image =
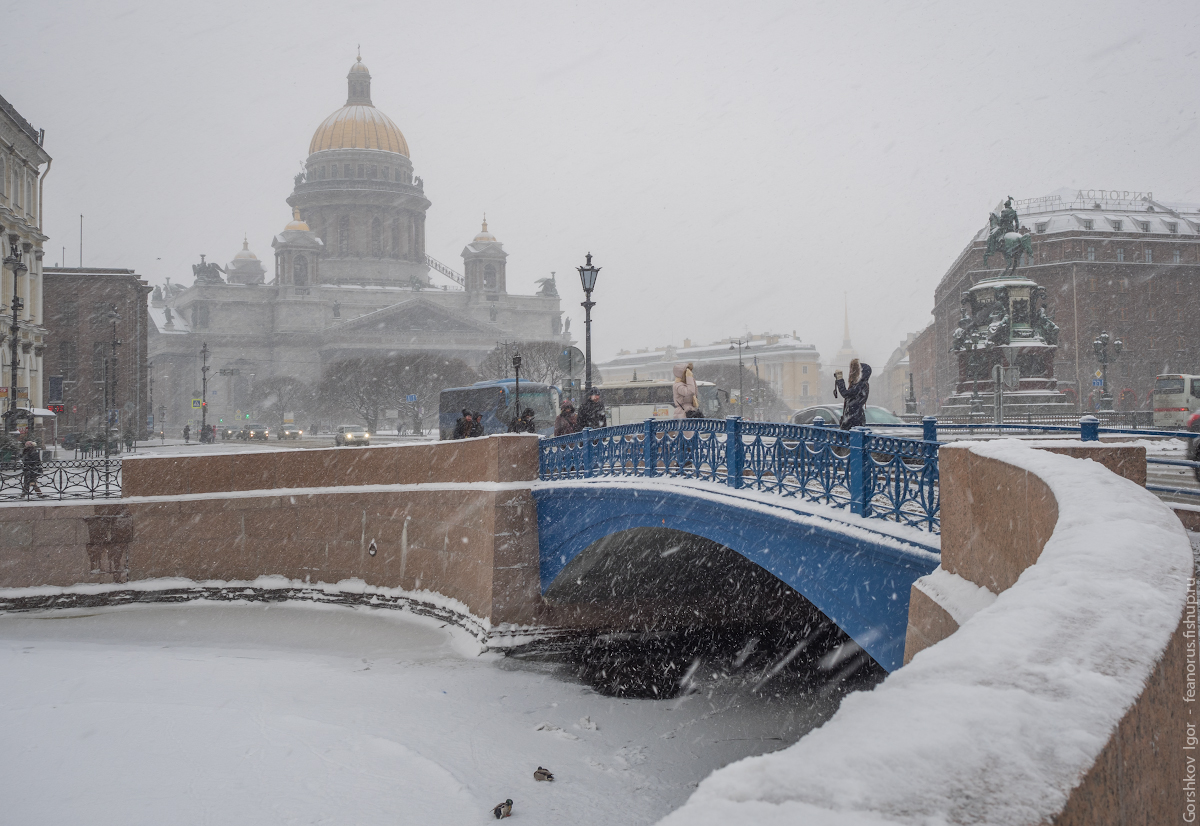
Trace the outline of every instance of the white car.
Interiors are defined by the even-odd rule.
[[[370,434],[365,427],[356,425],[343,425],[338,427],[335,433],[335,446],[369,446],[370,442]]]

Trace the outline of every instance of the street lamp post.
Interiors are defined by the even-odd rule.
[[[11,348],[10,369],[9,404],[5,414],[6,424],[6,432],[14,429],[17,412],[17,389],[19,361],[19,335],[20,313],[24,305],[19,296],[18,278],[29,270],[23,261],[23,255],[18,244],[18,236],[14,233],[9,235],[10,253],[4,260],[4,264],[13,271],[13,295],[11,303],[12,315],[10,329],[10,344]]]
[[[165,405],[160,405],[159,412],[160,439],[161,443],[165,445]]]
[[[1113,411],[1112,397],[1107,386],[1107,365],[1116,362],[1120,355],[1123,344],[1120,339],[1113,339],[1108,332],[1101,332],[1093,343],[1094,352],[1097,360],[1101,366],[1102,380],[1102,390],[1100,404],[1100,411]],[[1111,355],[1109,351],[1110,343],[1112,347]]]
[[[515,380],[515,402],[516,410],[514,418],[514,422],[521,417],[520,396],[520,370],[522,359],[518,351],[512,358],[512,365],[514,370]]]
[[[591,298],[591,294],[596,282],[600,268],[592,265],[592,256],[590,252],[586,256],[586,265],[577,267],[586,298],[585,302],[581,303],[585,310],[585,366],[585,397],[590,399],[592,388],[591,320],[590,315],[591,308],[595,305]]]
[[[742,350],[749,347],[750,341],[739,339],[731,340],[730,350],[737,349],[738,353],[739,403],[739,416],[744,417],[744,379]]]
[[[207,407],[206,403],[207,383],[207,372],[210,370],[207,364],[209,352],[205,341],[201,349],[202,359],[202,406],[201,404],[202,418],[200,436],[200,442],[203,444],[207,435],[206,418]]]

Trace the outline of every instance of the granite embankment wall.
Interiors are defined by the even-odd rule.
[[[532,436],[506,435],[484,439],[411,445],[126,459],[123,464],[124,498],[101,503],[14,504],[0,509],[0,587],[126,582],[169,577],[197,580],[252,580],[264,574],[327,584],[356,577],[375,587],[433,591],[461,602],[472,614],[493,624],[533,622],[540,601],[536,515],[530,489],[537,474],[537,438]]]
[[[1179,822],[1187,810],[1185,797],[1187,710],[1188,638],[1195,667],[1196,606],[1177,605],[1178,621],[1166,647],[1145,679],[1143,688],[1121,718],[1100,754],[1070,793],[1065,806],[1050,822],[1058,826],[1157,824]],[[943,532],[941,569],[997,594],[1013,587],[1026,569],[1034,566],[1054,531],[1060,530],[1058,501],[1049,485],[1034,472],[972,451],[969,447],[948,447],[939,451]],[[920,581],[912,587],[905,661],[954,633],[972,615],[952,599],[939,600],[937,590]],[[1047,448],[1052,452],[1093,459],[1144,487],[1146,475],[1143,447],[1077,446]]]

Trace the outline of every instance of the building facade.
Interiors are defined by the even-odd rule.
[[[192,405],[202,392],[202,346],[209,352],[208,419],[246,414],[256,381],[287,376],[314,385],[331,366],[355,358],[414,351],[438,352],[475,365],[501,341],[564,341],[559,298],[551,280],[535,295],[515,295],[507,292],[506,251],[485,224],[462,251],[465,275],[425,254],[425,215],[430,205],[422,178],[415,176],[407,142],[397,126],[371,103],[371,76],[360,58],[349,71],[347,103],[322,122],[310,140],[308,160],[287,200],[293,217],[272,240],[274,263],[270,277],[247,241],[226,268],[204,260],[194,266],[192,283],[156,290],[151,306],[150,346],[156,387],[171,429],[200,421]]]
[[[784,404],[795,409],[817,404],[821,395],[822,380],[820,355],[814,345],[803,343],[793,334],[749,334],[745,338],[749,345],[741,349],[742,367],[758,374],[763,381],[768,382]],[[726,339],[707,345],[695,345],[686,339],[681,347],[668,346],[651,350],[623,351],[610,361],[596,365],[605,383],[639,380],[673,380],[673,366],[678,363],[693,363],[697,379],[705,379],[704,370],[706,366],[738,364],[739,356],[737,348],[732,339]],[[738,388],[721,388],[734,391]]]
[[[1091,384],[1097,368],[1091,343],[1102,330],[1124,341],[1122,355],[1108,370],[1109,386],[1119,410],[1148,408],[1155,376],[1167,372],[1196,373],[1200,368],[1200,323],[1196,311],[1200,286],[1200,205],[1163,202],[1146,193],[1093,190],[1064,190],[1045,197],[1016,202],[1022,232],[1032,237],[1033,255],[1023,255],[1018,272],[1045,287],[1047,312],[1060,329],[1054,371],[1058,387],[1085,409],[1092,409],[1100,391]],[[915,377],[931,376],[932,408],[921,411],[933,414],[954,390],[958,369],[950,345],[961,314],[961,294],[982,279],[999,274],[1005,267],[999,254],[984,265],[983,257],[988,231],[985,225],[957,258],[934,291],[933,324],[918,336],[919,347],[909,349]]]
[[[62,377],[64,410],[59,415],[59,432],[95,432],[103,428],[104,412],[108,408],[110,425],[144,440],[152,432],[154,411],[148,359],[149,318],[146,300],[151,288],[134,271],[126,269],[63,268],[51,267],[45,269],[45,283],[47,344],[43,360],[47,394],[50,377]]]
[[[0,235],[4,256],[2,275],[0,279],[0,307],[3,342],[0,351],[0,404],[7,411],[15,394],[18,407],[44,409],[43,388],[43,362],[47,332],[43,322],[43,245],[47,238],[43,232],[43,181],[53,161],[43,148],[44,130],[37,130],[4,98],[0,97]],[[14,303],[18,308],[16,314],[16,376],[12,372]]]

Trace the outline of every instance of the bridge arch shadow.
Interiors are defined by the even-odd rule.
[[[862,527],[815,516],[798,503],[777,508],[741,497],[674,485],[579,482],[548,485],[533,490],[538,506],[541,587],[545,598],[556,603],[582,604],[615,598],[674,608],[681,619],[688,610],[708,618],[815,609],[833,622],[889,672],[902,664],[910,588],[914,580],[934,570],[939,560],[931,549]]]

